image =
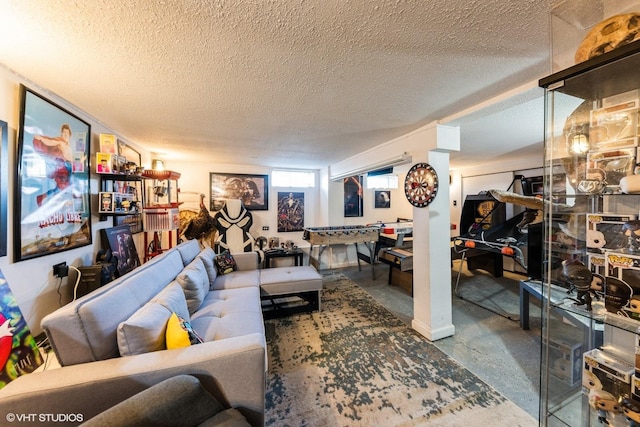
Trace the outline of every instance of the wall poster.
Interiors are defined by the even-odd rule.
[[[303,231],[304,227],[304,192],[278,192],[278,209],[277,232],[284,232]]]
[[[43,362],[41,354],[17,303],[2,272],[0,270],[0,364],[1,368],[0,375],[0,388],[22,375],[34,372]]]
[[[210,173],[210,211],[219,211],[224,205],[226,199],[240,199],[247,210],[268,210],[268,194],[269,190],[268,179],[269,175],[232,174],[221,173]]]
[[[358,175],[348,177],[343,179],[344,190],[344,217],[363,217],[363,177]]]
[[[14,222],[14,250],[16,262],[23,260],[92,244],[90,201],[89,196],[89,160],[91,128],[89,124],[66,110],[21,85],[21,108],[18,147],[18,176],[16,180],[14,218],[20,218]]]

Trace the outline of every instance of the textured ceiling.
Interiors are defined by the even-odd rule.
[[[204,0],[126,1],[102,0],[0,0],[0,63],[90,114],[122,137],[169,157],[187,158],[187,153],[215,153],[216,162],[273,166],[324,167],[436,120],[441,120],[523,84],[549,74],[549,8],[547,0],[358,0],[261,0],[245,1]],[[507,135],[512,129],[521,136],[522,130],[500,124],[501,135],[487,135],[493,121],[500,121],[500,110],[468,119],[459,116],[452,124],[460,124],[463,140],[460,161],[495,155],[488,144],[507,143],[509,152],[542,141],[541,108],[517,105],[513,111],[540,114],[536,136],[515,139]],[[511,113],[510,124],[516,127],[520,114]]]

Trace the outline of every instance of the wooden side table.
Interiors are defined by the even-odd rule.
[[[280,251],[265,251],[265,268],[271,268],[271,261],[276,258],[285,258],[289,257],[294,258],[294,266],[303,266],[303,258],[304,252],[298,248],[294,250]]]

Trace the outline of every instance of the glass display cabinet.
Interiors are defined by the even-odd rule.
[[[636,41],[540,79],[540,86],[545,89],[544,272],[540,285],[542,296],[541,412],[540,423],[545,426],[640,426],[640,219],[640,158],[638,154],[640,93],[640,41]]]

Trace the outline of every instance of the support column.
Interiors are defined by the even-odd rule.
[[[431,204],[425,208],[413,208],[413,243],[414,265],[413,275],[414,297],[414,318],[412,322],[412,327],[421,334],[432,341],[451,336],[456,332],[452,320],[451,271],[449,197],[449,153],[431,151],[427,155],[425,161],[435,169],[439,180],[439,187],[437,195]]]
[[[413,208],[413,245],[414,267],[413,271],[414,315],[412,327],[429,340],[434,341],[454,335],[455,329],[452,319],[451,256],[450,235],[450,207],[449,168],[449,152],[459,150],[459,129],[435,124],[419,134],[420,148],[412,150],[413,163],[426,162],[435,169],[439,183],[437,195],[427,208]]]

